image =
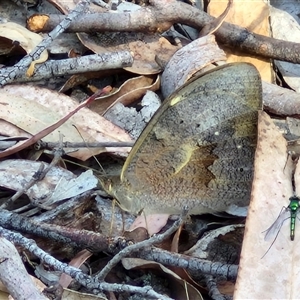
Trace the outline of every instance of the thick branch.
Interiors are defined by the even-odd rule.
[[[87,16],[83,16],[73,23],[68,29],[69,32],[86,32],[123,31],[158,32],[162,32],[167,30],[175,23],[185,24],[200,29],[216,19],[210,16],[204,12],[184,3],[177,1],[169,2],[157,0],[152,0],[153,7],[141,8],[140,10],[130,13],[113,13],[91,14]],[[235,50],[239,49],[249,54],[285,61],[296,63],[300,63],[300,44],[275,39],[252,33],[239,26],[224,22],[224,23],[215,33],[217,41]],[[48,31],[58,24],[62,17],[57,15],[52,15],[41,31]]]

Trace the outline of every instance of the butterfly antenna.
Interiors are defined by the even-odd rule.
[[[148,230],[148,235],[149,233],[149,229],[148,222],[144,209],[142,209],[141,213],[142,213],[145,221],[147,232]]]
[[[92,154],[92,152],[84,138],[76,126],[77,125],[72,124],[77,131],[83,141],[86,145],[86,146],[91,153],[91,154],[99,166],[103,173],[104,174],[105,174],[105,170],[103,168],[101,164],[95,155]]]
[[[111,237],[113,232],[114,218],[116,214],[115,213],[116,202],[115,198],[112,202],[112,216],[110,224],[109,232],[109,236]]]

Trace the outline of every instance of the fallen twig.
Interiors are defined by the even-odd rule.
[[[206,278],[205,279],[206,285],[208,287],[209,291],[209,296],[214,300],[226,300],[226,296],[221,294],[218,288],[215,278],[212,277],[214,276],[208,275],[204,277]]]
[[[179,1],[172,1],[150,0],[152,6],[140,9],[131,13],[111,13],[91,14],[87,17],[81,17],[68,28],[67,32],[105,32],[114,31],[121,32],[130,31],[150,33],[161,32],[167,31],[174,23],[185,24],[200,30],[207,25],[214,22],[215,18],[194,7]],[[217,41],[235,50],[239,49],[244,52],[250,54],[258,55],[262,57],[269,58],[296,63],[300,63],[300,44],[276,39],[249,32],[246,28],[225,22],[215,33]],[[52,14],[45,25],[41,30],[45,32],[50,30],[60,22],[62,16]]]
[[[35,241],[25,238],[21,234],[12,232],[1,227],[0,228],[0,236],[5,238],[14,243],[22,246],[36,256],[41,259],[41,261],[51,266],[56,270],[60,271],[69,275],[81,284],[90,290],[94,292],[94,289],[117,292],[126,292],[139,294],[146,298],[150,298],[166,300],[171,300],[171,298],[160,294],[156,292],[149,286],[142,287],[138,287],[122,284],[112,284],[104,282],[99,282],[95,277],[84,274],[81,270],[77,269],[59,261],[48,254],[41,249],[36,245]]]
[[[237,275],[238,267],[237,265],[227,264],[216,262],[211,262],[206,260],[177,253],[171,252],[153,247],[145,249],[142,249],[130,256],[135,257],[157,262],[167,266],[174,266],[182,268],[188,271],[195,271],[199,273],[203,273],[213,275],[213,276],[220,275],[224,276],[230,280],[232,279],[236,279]]]
[[[63,142],[63,144],[62,144],[64,148],[98,148],[107,147],[105,148],[114,147],[132,147],[134,144],[134,142],[97,142],[93,143],[79,142],[75,143],[67,142]],[[42,149],[50,149],[50,150],[58,146],[58,143],[54,142],[48,142],[38,141],[35,146],[35,149],[39,150]]]
[[[132,65],[133,60],[132,56],[129,51],[121,51],[117,52],[98,54],[90,55],[79,57],[60,60],[51,60],[41,64],[36,65],[33,76],[29,77],[24,74],[15,79],[14,82],[29,82],[52,78],[56,76],[64,76],[88,72],[89,71],[96,71],[112,69],[117,69],[127,67]],[[0,69],[0,75],[5,74],[14,70],[15,66],[10,68]]]

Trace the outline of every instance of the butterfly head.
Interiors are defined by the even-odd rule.
[[[139,196],[132,193],[131,192],[131,188],[128,182],[120,180],[120,177],[115,177],[111,179],[110,178],[109,186],[108,184],[107,192],[112,196],[119,202],[120,206],[123,210],[127,211],[135,215],[137,215],[143,210],[141,206],[141,204],[139,200]]]

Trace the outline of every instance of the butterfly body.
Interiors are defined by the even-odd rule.
[[[144,211],[148,214],[153,213],[179,214],[186,205],[191,214],[211,213],[225,211],[230,205],[245,206],[249,203],[253,172],[253,165],[257,136],[257,111],[262,107],[261,84],[260,77],[256,69],[252,65],[244,63],[224,65],[191,80],[167,99],[153,117],[135,144],[125,163],[120,177],[112,181],[110,192],[120,203],[123,208],[135,214]]]

